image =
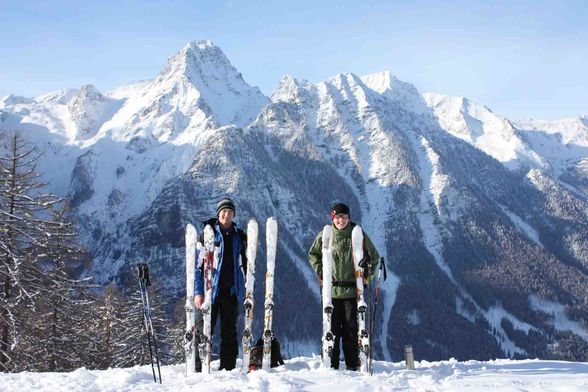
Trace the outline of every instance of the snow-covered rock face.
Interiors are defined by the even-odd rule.
[[[365,85],[386,97],[388,101],[396,104],[400,106],[405,110],[420,114],[424,114],[430,112],[423,97],[414,86],[398,79],[388,71],[377,73],[364,76],[361,78]]]
[[[528,144],[509,120],[494,113],[486,107],[475,103],[463,97],[451,97],[427,92],[424,96],[427,103],[433,110],[439,121],[439,125],[449,133],[473,145],[477,148],[485,152],[504,164],[510,169],[515,170],[531,167],[547,168],[548,164],[543,157],[535,152]]]
[[[0,108],[17,105],[20,104],[29,104],[33,103],[33,100],[29,98],[24,97],[11,94],[1,99],[0,102]]]
[[[78,92],[67,104],[73,122],[77,130],[76,140],[80,140],[87,139],[94,136],[102,124],[113,115],[120,105],[118,101],[104,97],[93,85],[84,85]]]
[[[481,359],[514,354],[549,355],[554,327],[528,303],[530,293],[568,308],[568,317],[579,325],[588,320],[588,309],[583,299],[588,281],[588,156],[587,117],[551,122],[512,122],[465,98],[419,93],[414,87],[386,72],[364,76],[343,73],[316,84],[285,75],[270,99],[246,83],[219,48],[207,40],[188,43],[153,80],[123,86],[106,95],[91,86],[54,92],[34,99],[8,96],[0,102],[0,130],[19,129],[46,152],[41,168],[55,193],[70,196],[84,241],[94,255],[93,273],[98,281],[134,285],[133,265],[147,260],[166,293],[175,299],[184,294],[183,233],[186,222],[197,224],[213,213],[216,201],[228,195],[237,200],[237,220],[243,228],[252,216],[262,225],[269,216],[278,217],[279,246],[276,264],[276,330],[288,355],[317,352],[320,333],[319,289],[305,254],[319,229],[328,222],[328,207],[338,200],[350,205],[352,219],[362,225],[386,261],[391,276],[383,285],[382,307],[374,341],[376,357],[400,359],[403,344],[413,344],[415,351],[430,359],[457,357]],[[555,333],[556,338],[581,348],[580,336]],[[298,314],[300,306],[318,311]],[[255,296],[263,296],[259,285]],[[257,274],[263,276],[263,264]]]
[[[171,142],[175,144],[191,143],[196,144],[201,132],[220,126],[232,124],[242,127],[252,121],[269,100],[257,88],[249,86],[243,79],[241,75],[230,63],[221,50],[210,41],[193,41],[169,60],[163,71],[151,82],[143,86],[130,96],[122,107],[111,120],[103,125],[100,132],[121,141],[128,141],[133,137],[153,137],[161,142]]]

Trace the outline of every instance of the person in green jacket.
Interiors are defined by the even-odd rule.
[[[350,221],[350,214],[349,207],[341,202],[333,206],[330,212],[333,226],[333,273],[332,300],[334,308],[332,315],[332,331],[335,336],[335,340],[331,360],[331,368],[339,369],[340,342],[342,338],[346,369],[351,370],[358,370],[359,366],[357,306],[357,298],[355,274],[355,269],[352,254],[352,243],[351,236],[353,228],[356,224]],[[364,277],[369,280],[373,278],[379,258],[378,252],[365,232],[363,236],[364,259],[365,263]],[[311,266],[316,273],[322,286],[322,230],[318,234],[308,253]]]

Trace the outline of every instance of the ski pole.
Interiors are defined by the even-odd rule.
[[[374,320],[373,313],[374,309],[373,308],[373,283],[370,279],[369,284],[369,290],[368,288],[369,296],[369,329],[370,331],[368,339],[369,339],[369,346],[368,369],[370,376],[372,373],[373,345],[372,347],[373,337],[372,339],[374,327],[373,326]]]
[[[384,257],[380,257],[380,262],[376,287],[375,292],[375,297],[373,309],[370,322],[370,339],[373,334],[375,323],[375,319],[379,297],[380,286],[382,280],[385,281],[387,277],[387,274]],[[373,371],[372,366],[372,357],[370,354],[370,375]],[[383,275],[383,280],[382,278]],[[371,355],[371,350],[370,353]]]
[[[157,378],[155,372],[153,360],[153,356],[155,355],[156,362],[158,370],[160,384],[162,383],[160,366],[155,336],[154,334],[151,316],[149,302],[147,287],[151,285],[149,277],[149,271],[146,263],[142,263],[138,265],[139,280],[143,310],[144,327],[146,331],[148,343],[151,364],[154,380],[154,382],[157,382]],[[153,344],[151,341],[153,338]]]

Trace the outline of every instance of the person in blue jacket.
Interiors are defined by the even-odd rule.
[[[239,304],[243,303],[245,290],[246,249],[247,243],[246,235],[233,221],[236,211],[234,202],[229,197],[218,202],[216,212],[217,216],[204,222],[204,226],[209,225],[215,230],[215,254],[219,254],[213,269],[212,304],[211,323],[213,332],[216,324],[217,317],[220,313],[220,363],[219,370],[231,370],[235,368],[238,352],[237,329],[237,323]],[[199,246],[198,264],[195,273],[195,294],[194,301],[196,309],[199,311],[204,301],[204,288],[202,258],[204,250]],[[197,310],[196,337],[202,333],[203,325],[202,313]],[[196,371],[201,371],[201,361],[196,350]],[[200,235],[200,244],[203,244],[203,235]]]

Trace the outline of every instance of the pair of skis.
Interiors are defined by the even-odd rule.
[[[333,230],[331,225],[327,225],[323,228],[322,237],[322,265],[323,285],[322,292],[323,314],[322,357],[324,367],[330,367],[333,348],[334,346],[334,336],[332,332],[331,320],[333,311],[332,296]],[[368,358],[370,355],[370,341],[366,323],[366,313],[367,305],[364,298],[364,289],[363,266],[361,263],[363,259],[363,232],[361,227],[358,225],[352,229],[352,237],[353,259],[355,271],[357,302],[358,334],[358,339],[360,370],[366,373],[370,372]]]
[[[195,326],[194,279],[197,234],[195,228],[189,223],[186,228],[186,330],[184,341],[186,364],[186,375],[195,372],[195,357],[196,341],[198,337],[198,348],[202,364],[203,372],[210,373],[211,344],[212,340],[211,322],[212,272],[215,264],[214,231],[210,225],[206,226],[204,232],[204,251],[203,264],[204,286],[204,301],[200,309],[203,315],[203,330],[201,336],[196,336]],[[243,348],[243,373],[248,372],[252,342],[252,329],[254,298],[255,263],[258,241],[258,224],[253,218],[248,224],[247,231],[248,242],[247,251],[248,267],[245,287],[244,316],[245,327],[242,340]],[[273,313],[273,292],[275,263],[277,244],[277,221],[272,217],[267,220],[266,231],[267,253],[267,265],[264,328],[263,340],[264,344],[262,368],[266,370],[270,368]]]
[[[243,350],[242,372],[246,374],[249,370],[253,338],[252,331],[254,300],[255,266],[256,256],[258,241],[258,224],[253,218],[248,224],[247,233],[248,242],[247,249],[247,275],[245,288],[244,313],[244,331],[242,340]],[[275,218],[269,217],[266,223],[267,270],[266,277],[265,312],[264,319],[263,348],[262,369],[269,370],[271,366],[271,343],[273,335],[272,328],[274,299],[273,301],[275,261],[276,256],[278,227]]]
[[[184,337],[184,343],[186,362],[186,375],[195,372],[196,344],[198,349],[202,365],[202,371],[206,373],[210,373],[210,363],[212,348],[211,313],[212,307],[212,274],[216,264],[214,237],[214,231],[210,225],[206,225],[204,232],[204,249],[202,261],[203,265],[204,287],[204,300],[200,308],[203,318],[203,330],[199,334],[195,327],[194,281],[195,276],[196,260],[197,234],[196,229],[189,223],[186,228],[186,301],[185,305],[186,317],[186,331]]]
[[[186,251],[186,300],[185,304],[186,318],[186,331],[184,337],[184,344],[186,363],[186,375],[190,374],[195,372],[195,340],[196,342],[195,319],[194,288],[196,260],[196,251],[197,233],[193,225],[189,224],[186,227],[185,239]]]

